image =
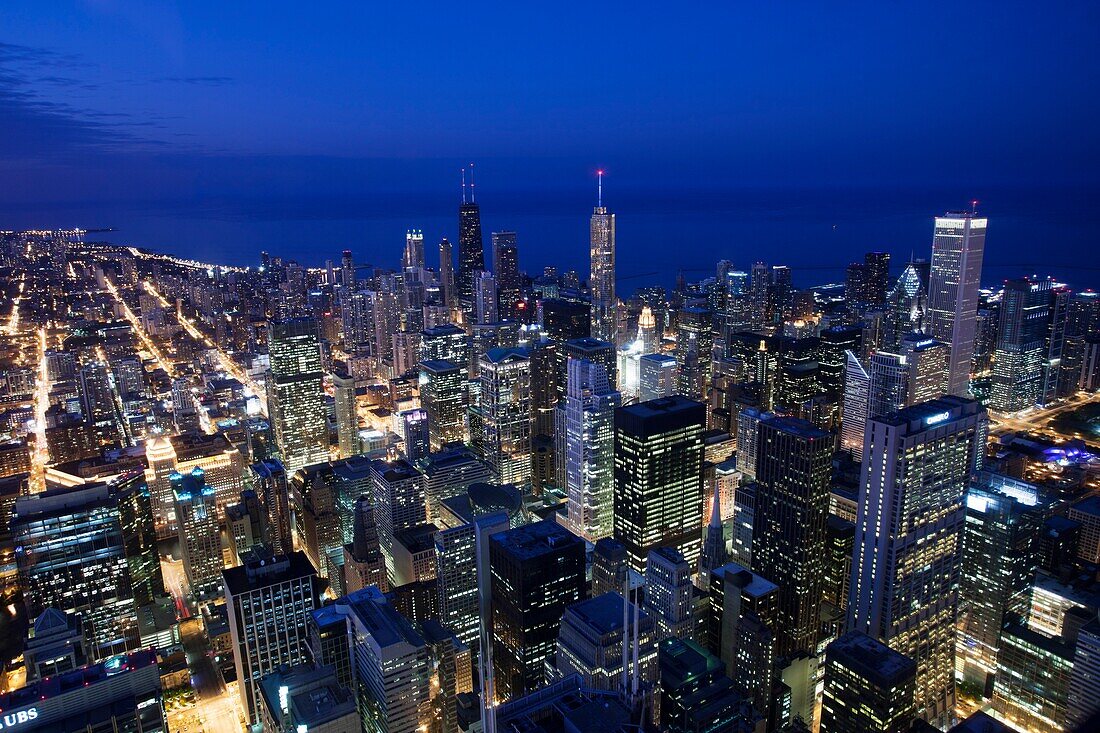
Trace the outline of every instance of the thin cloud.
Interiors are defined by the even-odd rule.
[[[77,105],[63,99],[52,99],[45,92],[52,91],[63,95],[70,91],[99,89],[101,85],[77,78],[73,71],[87,67],[78,57],[45,49],[0,42],[0,127],[5,133],[0,139],[0,160],[11,161],[26,160],[61,161],[80,153],[101,153],[163,149],[166,143],[151,136],[153,131],[165,128],[162,115],[148,115],[139,120],[129,113],[97,110]]]

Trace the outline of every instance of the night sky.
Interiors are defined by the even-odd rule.
[[[455,236],[459,168],[475,160],[486,231],[510,227],[520,232],[521,266],[534,273],[550,262],[583,270],[595,169],[607,168],[606,203],[620,214],[620,273],[710,268],[723,255],[746,267],[753,258],[826,267],[840,265],[868,248],[886,248],[902,259],[929,246],[932,215],[978,197],[991,220],[988,261],[1014,268],[1032,264],[1041,250],[1054,272],[1094,253],[1100,228],[1095,206],[1100,158],[1100,12],[1096,3],[762,2],[706,3],[329,3],[119,2],[45,3],[6,1],[0,9],[0,228],[114,226],[113,240],[230,262],[256,262],[260,248],[316,264],[350,246],[362,260],[395,266],[406,227],[423,228],[429,241]]]

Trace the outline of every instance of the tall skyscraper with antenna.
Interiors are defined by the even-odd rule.
[[[420,230],[408,230],[406,234],[406,242],[402,260],[402,265],[403,269],[423,269],[425,266],[423,232]]]
[[[593,212],[590,222],[590,271],[589,286],[591,293],[592,337],[615,344],[616,342],[615,250],[615,215],[608,212],[607,208],[602,205],[602,184],[603,170],[598,172],[598,202]]]
[[[469,191],[466,182],[466,168],[462,173],[462,201],[459,211],[459,269],[457,287],[459,296],[464,310],[468,313],[472,307],[475,288],[475,281],[479,272],[485,270],[484,249],[479,207],[476,201],[473,174],[471,163]]]

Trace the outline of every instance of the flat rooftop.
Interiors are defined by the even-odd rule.
[[[916,663],[908,657],[897,652],[873,638],[859,631],[851,631],[838,638],[827,647],[826,656],[827,664],[835,662],[856,671],[863,677],[880,687],[889,689],[902,683],[908,679],[915,679],[916,671]]]

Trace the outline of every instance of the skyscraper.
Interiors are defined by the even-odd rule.
[[[707,579],[710,604],[707,633],[708,648],[725,662],[726,674],[731,677],[739,691],[750,697],[758,710],[766,710],[770,704],[776,666],[775,649],[775,630],[778,618],[778,586],[737,563],[729,563],[709,573]]]
[[[614,415],[621,402],[621,395],[609,385],[607,370],[603,365],[581,359],[568,358],[567,396],[558,406],[557,452],[564,464],[568,522],[573,531],[591,542],[612,534],[614,462]]]
[[[889,252],[867,252],[864,259],[864,264],[866,276],[866,296],[869,304],[876,307],[881,306],[885,301],[888,289],[890,257]]]
[[[494,479],[500,483],[527,484],[531,476],[531,454],[530,363],[527,350],[520,348],[495,348],[489,350],[480,360],[481,407],[480,416],[483,422],[484,459],[492,468]]]
[[[950,346],[946,384],[947,395],[966,396],[969,392],[969,377],[976,333],[976,320],[987,220],[971,212],[951,212],[936,218],[932,252],[928,304],[930,323],[928,334]]]
[[[320,605],[321,593],[325,586],[303,552],[294,552],[287,555],[255,557],[244,565],[222,570],[237,679],[243,709],[250,725],[258,722],[261,678],[282,666],[304,663],[310,660],[308,622],[311,612]]]
[[[131,481],[113,485],[98,483],[67,489],[52,490],[18,498],[11,516],[11,529],[18,575],[28,619],[34,620],[49,607],[81,615],[91,657],[95,660],[139,648],[140,643],[134,570],[139,557],[130,557],[135,546],[128,534],[136,527],[123,521],[122,503],[127,492],[144,491],[144,484]]]
[[[591,333],[594,338],[616,344],[616,318],[615,265],[616,243],[615,216],[602,204],[602,170],[599,174],[599,196],[590,221],[590,269],[589,288],[591,292],[592,310],[592,326]]]
[[[349,594],[375,584],[383,593],[389,590],[385,559],[381,551],[373,503],[370,495],[362,494],[356,499],[353,520],[352,542],[344,545],[344,561],[346,588]]]
[[[358,415],[356,399],[356,387],[354,378],[348,375],[334,372],[331,377],[334,396],[337,435],[340,457],[345,458],[358,454],[360,450],[358,434]]]
[[[614,536],[627,547],[631,568],[644,573],[647,555],[651,549],[664,546],[677,548],[693,568],[698,561],[701,547],[703,486],[703,433],[706,409],[703,404],[680,396],[673,396],[619,408],[615,415]]]
[[[375,516],[381,548],[386,558],[390,578],[393,578],[393,560],[397,534],[427,521],[427,508],[422,475],[407,460],[400,460],[390,463],[376,459],[371,464],[371,470]]]
[[[277,445],[287,472],[291,473],[307,465],[327,460],[329,456],[328,426],[324,405],[323,376],[316,322],[310,319],[301,318],[272,323],[269,332],[270,370],[267,383],[269,413]]]
[[[446,443],[463,441],[465,437],[466,385],[465,370],[450,361],[430,360],[421,362],[419,379],[421,402],[427,414],[431,447],[437,451]]]
[[[768,306],[768,290],[771,283],[771,271],[765,262],[755,262],[752,266],[750,274],[749,291],[749,324],[752,331],[758,332],[764,329],[767,324]]]
[[[497,512],[474,518],[472,522],[454,527],[441,529],[435,533],[435,548],[437,583],[439,598],[440,622],[453,631],[458,638],[471,647],[476,648],[480,629],[478,582],[477,537],[479,530],[485,537],[508,529],[508,515],[504,512]]]
[[[581,676],[583,688],[618,692],[622,687],[623,659],[623,608],[626,604],[628,618],[626,644],[630,647],[633,627],[634,604],[624,600],[620,593],[611,591],[568,606],[561,623],[554,660],[557,674],[562,677],[575,673]],[[656,682],[656,643],[653,618],[640,608],[637,624],[638,638],[638,666],[640,682]],[[632,664],[628,659],[628,671]]]
[[[832,436],[804,421],[785,417],[760,421],[756,461],[756,493],[752,558],[753,570],[779,586],[779,612],[777,629],[777,654],[781,657],[813,652],[818,638],[819,608],[823,592],[822,581],[825,569],[826,530],[833,441]]]
[[[670,638],[662,641],[658,644],[660,730],[670,733],[692,733],[696,731],[741,730],[753,730],[759,722],[751,706],[736,689],[733,682],[725,675],[722,662],[693,641]]]
[[[1015,412],[1033,407],[1039,402],[1043,392],[1044,360],[1050,326],[1052,299],[1052,280],[1033,280],[1025,277],[1006,281],[999,309],[999,322],[993,372],[993,388],[989,404],[992,409],[1003,412]]]
[[[692,583],[693,568],[674,547],[659,547],[649,551],[645,570],[646,608],[656,621],[657,639],[672,637],[687,639],[693,636],[695,622],[693,614],[694,587]]]
[[[676,360],[673,356],[654,353],[643,355],[639,360],[639,382],[638,399],[643,402],[670,396],[676,394],[678,366]]]
[[[1058,392],[1060,396],[1068,396],[1077,392],[1082,386],[1082,369],[1087,351],[1087,340],[1090,334],[1100,331],[1100,293],[1092,291],[1085,291],[1072,294],[1069,299],[1066,309],[1066,320],[1064,332],[1064,344],[1058,384]]]
[[[440,269],[439,273],[441,301],[444,307],[451,308],[455,306],[457,297],[454,268],[452,244],[444,237],[439,244],[440,258]]]
[[[869,414],[869,406],[871,377],[856,354],[850,350],[845,352],[844,391],[841,415],[840,448],[854,458],[861,460],[863,453],[865,430]]]
[[[972,474],[980,467],[985,447],[988,417],[978,402],[950,395],[869,420],[863,459],[847,626],[874,637],[917,662],[917,717],[943,729],[953,722],[955,703],[954,660],[957,609],[958,543],[964,520],[963,498]]]
[[[927,284],[921,273],[927,271],[927,262],[923,268],[911,262],[905,268],[886,298],[886,314],[883,324],[882,348],[889,350],[900,350],[902,337],[913,332],[923,332],[926,326],[927,294]]]
[[[907,733],[913,721],[916,666],[912,660],[861,632],[852,631],[832,642],[826,650],[821,726],[822,733]]]
[[[476,202],[471,170],[470,196],[468,201],[464,182],[463,189],[463,199],[460,206],[458,226],[459,230],[459,267],[457,287],[459,297],[463,304],[464,309],[468,312],[472,311],[474,297],[475,281],[478,272],[485,271],[484,246],[479,206]]]
[[[497,299],[499,316],[503,320],[515,320],[517,316],[517,305],[521,296],[522,283],[518,263],[517,234],[512,231],[492,232],[492,270],[496,278],[498,295]]]
[[[499,321],[497,293],[497,280],[492,273],[483,271],[475,274],[474,301],[474,311],[476,322],[484,324],[495,323]]]
[[[428,455],[431,449],[430,440],[429,420],[427,411],[420,408],[400,412],[397,416],[399,433],[403,443],[405,458],[411,462],[415,462]]]
[[[585,597],[585,542],[552,520],[545,520],[489,536],[489,564],[491,575],[491,614],[496,693],[500,699],[513,698],[533,690],[544,682],[544,661],[553,655],[562,617],[567,607]]]
[[[431,668],[431,657],[428,644],[408,619],[403,616],[377,588],[370,587],[339,599],[337,604],[327,606],[312,614],[314,627],[333,626],[344,631],[335,644],[341,647],[339,656],[347,658],[357,683],[358,713],[359,722],[368,733],[414,733],[428,729]]]
[[[402,260],[402,268],[406,270],[410,269],[421,270],[425,267],[424,244],[423,232],[420,230],[408,230],[406,234],[406,240]]]
[[[206,486],[203,471],[197,468],[185,475],[176,472],[171,476],[180,547],[185,571],[192,598],[205,600],[220,595],[223,560],[219,532],[219,521],[213,487]]]
[[[970,487],[966,495],[965,521],[960,540],[960,571],[959,594],[960,618],[956,663],[965,681],[978,684],[984,690],[990,689],[991,679],[996,673],[1002,630],[1007,623],[1022,621],[1028,615],[1031,583],[1039,558],[1038,542],[1043,520],[1043,508],[1038,505],[1037,488],[1023,482],[990,474],[986,480]]]

